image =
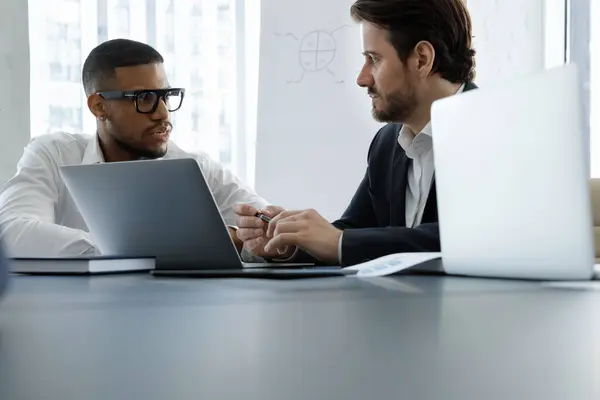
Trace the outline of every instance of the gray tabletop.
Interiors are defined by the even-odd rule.
[[[0,305],[0,399],[241,399],[282,400],[311,399],[533,399],[556,400],[600,399],[600,289],[592,283],[578,287],[555,287],[529,282],[414,276],[360,280],[354,277],[293,281],[157,279],[143,275],[94,277],[16,277]]]

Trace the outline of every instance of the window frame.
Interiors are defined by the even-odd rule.
[[[591,0],[565,0],[567,4],[566,8],[567,12],[566,25],[567,39],[566,58],[568,62],[572,62],[577,64],[582,87],[582,101],[584,117],[584,133],[588,147],[589,164],[590,176],[600,177],[600,160],[595,162],[592,153],[599,153],[594,151],[595,147],[600,150],[600,136],[597,141],[594,135],[592,122],[591,105],[594,99],[594,94],[591,89],[591,75],[592,59],[590,50],[591,38]]]

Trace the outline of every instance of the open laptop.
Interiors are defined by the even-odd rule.
[[[432,110],[433,142],[442,252],[444,270],[450,274],[513,278],[560,280],[588,280],[594,276],[594,244],[589,183],[589,153],[588,138],[583,129],[583,109],[576,65],[567,65],[518,80],[453,96],[434,102]]]
[[[155,274],[183,276],[198,275],[214,277],[219,276],[244,276],[253,275],[270,277],[323,276],[349,274],[339,268],[311,268],[306,264],[244,264],[231,238],[208,185],[196,159],[167,159],[65,166],[60,167],[60,173],[98,248],[103,256],[156,257]],[[277,267],[276,271],[264,267]]]

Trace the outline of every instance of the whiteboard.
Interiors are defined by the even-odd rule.
[[[363,64],[360,26],[351,20],[349,10],[353,0],[262,0],[256,153],[256,190],[271,203],[290,209],[314,208],[330,220],[338,218],[348,205],[366,170],[366,157],[370,142],[381,125],[373,120],[371,114],[371,102],[365,90],[356,85],[356,78]]]

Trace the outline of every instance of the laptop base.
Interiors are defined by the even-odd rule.
[[[356,271],[349,270],[345,270],[339,267],[312,267],[310,268],[256,268],[234,269],[204,270],[199,269],[191,270],[154,270],[150,273],[156,277],[191,278],[247,278],[270,279],[301,279],[312,278],[335,277],[341,277],[356,274]]]

